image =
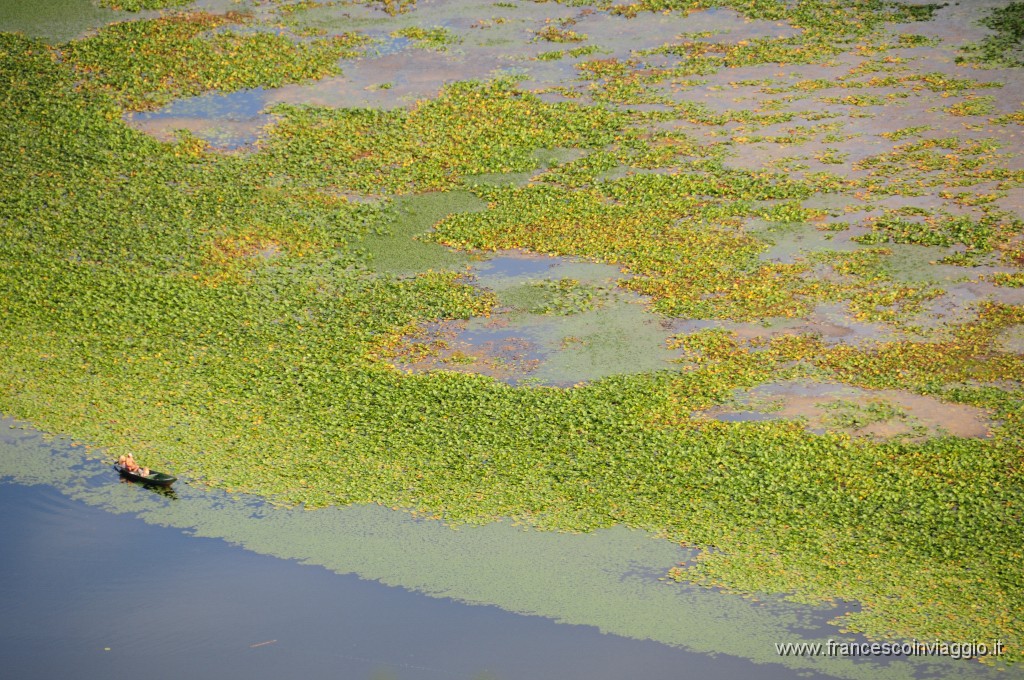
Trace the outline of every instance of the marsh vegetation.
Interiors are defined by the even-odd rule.
[[[703,551],[671,574],[674,579],[809,602],[844,600],[861,605],[839,624],[878,639],[1004,640],[1011,663],[1023,653],[1024,446],[1024,261],[1020,2],[982,12],[959,6],[847,0],[643,0],[633,3],[355,3],[274,1],[204,8],[173,2],[109,2],[141,14],[60,43],[3,32],[0,49],[0,411],[174,473],[183,480],[309,508],[373,502],[465,524],[514,518],[541,529],[583,532],[626,524]],[[254,91],[267,98],[252,142],[224,149],[198,125],[157,138],[128,125],[132,115],[196,95]],[[442,76],[385,71],[361,86],[379,107],[309,104],[367,64],[394,59],[388,49],[425,55]],[[503,364],[494,352],[458,346],[451,332],[497,320],[548,352]],[[485,263],[498,252],[566,264],[488,282]],[[765,403],[792,384],[830,386],[796,402]],[[767,418],[722,418],[731,408],[768,413]]]

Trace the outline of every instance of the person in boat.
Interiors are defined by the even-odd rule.
[[[119,457],[118,461],[118,465],[129,472],[135,474],[141,474],[141,469],[137,462],[134,459],[131,453],[129,453]],[[145,475],[149,474],[147,469]]]

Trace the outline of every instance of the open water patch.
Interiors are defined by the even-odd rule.
[[[996,345],[1004,351],[1009,353],[1024,354],[1024,324],[1017,324],[1006,328],[997,336]]]
[[[154,111],[133,113],[124,117],[128,125],[164,141],[172,141],[179,130],[186,130],[207,142],[212,148],[220,150],[233,150],[254,144],[263,128],[272,123],[272,115],[264,113],[268,100],[268,91],[263,88],[254,88],[227,93],[214,92],[173,101]]]
[[[785,335],[813,335],[827,345],[869,346],[881,342],[899,339],[901,335],[893,329],[880,324],[858,320],[850,311],[847,303],[823,303],[815,306],[805,318],[772,317],[753,322],[740,322],[716,319],[673,319],[668,321],[674,335],[686,335],[710,329],[725,329],[740,341],[767,340]]]
[[[679,353],[668,348],[672,325],[663,317],[650,311],[647,299],[617,286],[624,275],[614,266],[562,257],[537,255],[521,251],[508,251],[471,263],[467,271],[467,282],[498,295],[499,305],[488,317],[432,324],[413,334],[391,357],[394,365],[403,370],[417,372],[444,370],[488,375],[513,385],[540,385],[566,387],[614,375],[676,369],[672,362]]]

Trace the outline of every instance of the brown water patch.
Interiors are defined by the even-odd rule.
[[[703,411],[694,415],[728,421],[776,419],[804,421],[808,430],[815,432],[844,432],[854,436],[864,436],[882,440],[898,437],[911,441],[920,441],[934,436],[947,435],[968,438],[988,438],[992,425],[988,411],[973,406],[951,403],[901,390],[870,390],[839,383],[779,382],[737,392],[732,403]]]
[[[1002,350],[1009,353],[1024,354],[1024,324],[1017,324],[1004,329],[997,337],[995,345]]]
[[[614,266],[516,251],[504,251],[471,263],[469,282],[498,295],[499,303],[489,317],[432,324],[403,338],[387,355],[395,367],[409,371],[449,370],[486,375],[513,385],[522,383],[566,387],[614,375],[678,369],[673,362],[680,352],[669,349],[671,322],[649,310],[650,300],[616,285],[625,276]]]
[[[444,370],[488,376],[512,384],[517,384],[528,377],[541,363],[536,343],[511,331],[495,330],[489,333],[467,335],[467,323],[463,321],[447,321],[428,325],[407,337],[386,355],[396,369],[411,373],[419,373],[437,370]]]
[[[815,224],[801,223],[771,224],[759,219],[746,220],[744,225],[745,229],[771,245],[767,250],[759,254],[759,260],[783,263],[793,263],[804,258],[810,254],[823,251],[853,251],[866,247],[850,240],[851,234],[844,232],[839,233],[820,229]]]
[[[889,28],[894,33],[911,33],[936,38],[942,41],[941,47],[953,50],[968,42],[977,42],[992,33],[978,24],[978,20],[989,14],[992,9],[1007,5],[1003,0],[972,0],[968,2],[955,2],[941,3],[937,5],[932,21],[907,24],[895,24]]]
[[[827,345],[846,345],[857,346],[874,344],[880,341],[888,341],[900,338],[904,334],[883,325],[859,321],[849,312],[847,303],[828,303],[816,306],[809,316],[802,319],[793,319],[781,317],[764,319],[757,322],[739,322],[705,319],[679,319],[667,321],[672,333],[678,335],[693,333],[708,329],[722,329],[730,332],[741,341],[763,341],[786,335],[816,335]]]
[[[978,316],[978,309],[983,302],[995,302],[1008,305],[1024,306],[1024,289],[998,286],[986,281],[970,281],[942,286],[946,292],[941,297],[924,302],[920,313],[910,319],[909,323],[927,330],[975,320]]]
[[[178,131],[185,130],[209,143],[214,150],[241,149],[255,142],[266,123],[262,120],[242,121],[231,121],[184,117],[162,117],[143,120],[135,119],[128,121],[130,127],[150,135],[160,141],[170,143],[176,142]]]
[[[464,56],[427,50],[408,49],[400,52],[371,57],[365,57],[345,65],[344,75],[310,83],[289,85],[268,92],[267,103],[297,103],[329,107],[362,107],[386,109],[410,106],[418,99],[436,97],[446,83],[492,77],[503,65],[501,60],[494,58],[480,58],[468,59]]]
[[[685,15],[642,12],[631,18],[600,12],[580,13],[571,29],[588,35],[590,43],[610,50],[615,57],[623,58],[633,52],[650,49],[678,42],[680,34],[711,32],[716,35],[706,40],[717,41],[731,41],[748,40],[760,37],[786,37],[798,34],[798,29],[769,21],[751,20],[730,9],[712,8]]]

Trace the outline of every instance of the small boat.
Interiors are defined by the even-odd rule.
[[[149,475],[145,476],[128,470],[127,468],[115,463],[114,468],[125,478],[148,485],[161,486],[170,486],[177,478],[173,476],[165,473],[151,471]]]

